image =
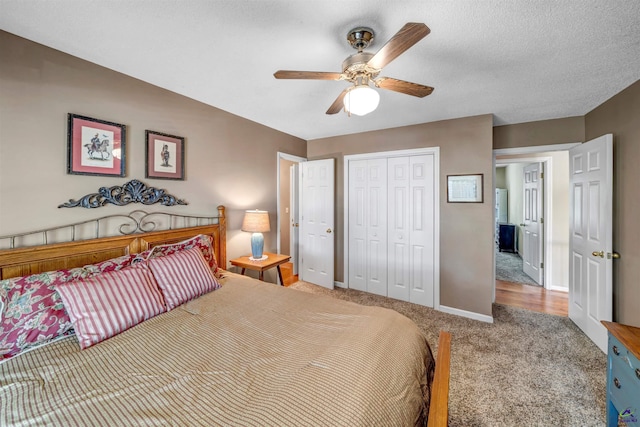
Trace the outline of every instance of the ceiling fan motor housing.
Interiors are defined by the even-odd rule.
[[[360,52],[350,56],[342,62],[343,73],[348,81],[353,81],[358,77],[364,75],[368,76],[369,79],[374,79],[379,73],[381,71],[367,66],[367,62],[375,55],[367,52]]]
[[[358,27],[351,30],[347,35],[347,39],[351,46],[356,49],[360,52],[367,48],[371,43],[374,39],[374,32],[371,28],[367,27]]]

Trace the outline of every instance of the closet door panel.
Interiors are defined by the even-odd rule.
[[[348,273],[349,287],[355,289],[363,291],[367,291],[367,266],[368,262],[367,249],[367,216],[368,211],[367,184],[368,177],[367,164],[367,160],[349,161],[349,269]]]
[[[400,300],[409,301],[409,290],[411,273],[410,268],[410,247],[411,239],[409,210],[410,190],[410,165],[408,157],[395,157],[388,159],[388,208],[389,216],[388,221],[389,227],[388,231],[389,247],[387,255],[388,277],[388,296]]]
[[[367,229],[368,255],[368,270],[367,291],[376,294],[386,296],[387,292],[387,224],[387,159],[369,159],[367,163],[368,178],[367,182],[368,210],[364,215],[369,218]]]
[[[419,245],[411,245],[411,290],[414,295],[418,292],[421,296],[426,290],[427,285],[425,282],[425,271],[424,256],[425,248]]]
[[[411,197],[409,202],[411,239],[410,255],[411,265],[411,278],[409,294],[409,301],[426,306],[433,307],[433,299],[435,280],[435,267],[433,263],[435,253],[434,240],[434,231],[435,211],[438,207],[434,205],[435,180],[433,172],[434,168],[434,156],[430,155],[410,156],[410,173],[409,184]]]

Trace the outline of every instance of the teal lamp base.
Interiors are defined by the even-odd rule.
[[[257,232],[253,233],[251,239],[252,257],[249,259],[255,261],[258,260],[264,260],[268,258],[266,255],[263,255],[264,238],[262,233]]]

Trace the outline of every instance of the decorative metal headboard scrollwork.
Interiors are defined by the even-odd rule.
[[[55,243],[72,241],[76,241],[106,237],[119,234],[124,235],[199,226],[219,224],[224,217],[224,206],[218,206],[218,216],[201,216],[177,214],[164,212],[154,212],[148,213],[142,210],[136,210],[126,214],[115,214],[71,224],[7,236],[0,236],[0,247],[12,249],[18,247],[42,245],[48,245],[53,238]],[[16,240],[30,241],[30,243],[16,245]],[[60,238],[60,234],[65,236]]]
[[[121,186],[105,187],[99,188],[98,193],[88,194],[77,200],[70,199],[69,202],[60,204],[57,208],[69,208],[74,207],[95,208],[103,206],[108,203],[119,206],[123,206],[132,203],[141,203],[147,205],[159,203],[165,206],[183,205],[187,205],[188,203],[168,193],[163,189],[148,187],[142,182],[138,180],[132,180]]]

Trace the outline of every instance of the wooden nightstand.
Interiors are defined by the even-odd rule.
[[[276,254],[264,252],[268,257],[267,259],[260,261],[254,261],[250,260],[250,256],[244,256],[239,258],[233,259],[229,261],[232,265],[243,268],[241,274],[245,273],[246,269],[259,271],[259,279],[264,281],[264,271],[268,270],[276,266],[281,287],[284,285],[280,265],[289,261],[291,257],[287,255]]]

